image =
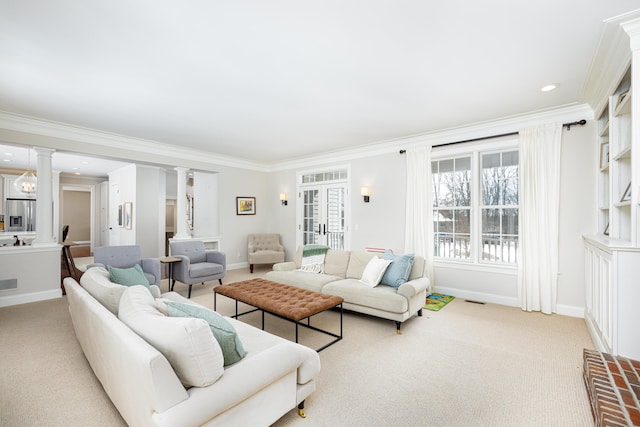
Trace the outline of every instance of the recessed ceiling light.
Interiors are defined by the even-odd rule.
[[[6,152],[2,154],[5,154],[3,155],[9,156],[13,156],[13,153]]]
[[[558,84],[550,84],[541,88],[542,93],[543,92],[547,92],[555,90],[557,88]]]
[[[74,167],[71,169],[75,170],[79,170],[79,168],[78,167]]]
[[[79,175],[82,173],[79,172],[75,172],[75,175]]]
[[[83,161],[82,164],[88,165],[90,163],[87,161]]]
[[[13,160],[9,159],[3,159],[4,162],[10,162]]]

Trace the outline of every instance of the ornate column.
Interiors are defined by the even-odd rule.
[[[34,150],[37,154],[37,187],[36,192],[37,196],[36,203],[36,237],[33,246],[42,245],[48,246],[55,243],[53,232],[53,213],[52,178],[52,155],[55,150],[53,149],[38,147],[34,147]]]
[[[176,224],[177,229],[173,239],[187,239],[191,238],[191,234],[188,232],[187,219],[187,194],[186,189],[187,185],[186,176],[188,168],[180,167],[173,168],[177,173],[177,191],[176,195],[177,199]]]

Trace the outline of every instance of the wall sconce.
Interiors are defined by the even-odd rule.
[[[279,198],[283,206],[287,206],[288,205],[287,194],[288,193],[280,193]]]
[[[370,188],[368,187],[361,187],[361,196],[363,196],[365,204],[370,202],[370,194],[371,196]]]

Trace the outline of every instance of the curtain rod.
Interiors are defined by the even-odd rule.
[[[445,146],[463,143],[480,141],[490,139],[508,136],[518,135],[520,133],[516,131],[517,132],[513,132],[483,137],[475,138],[471,139],[433,145],[435,147]],[[570,127],[579,125],[582,126],[588,122],[584,119],[569,123],[565,123],[561,126],[567,127],[568,132],[572,128]],[[398,153],[402,154],[406,153],[406,150],[402,149]]]

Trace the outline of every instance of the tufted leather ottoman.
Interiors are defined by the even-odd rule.
[[[343,298],[286,285],[263,279],[257,278],[248,280],[214,287],[214,311],[217,305],[216,296],[220,294],[236,300],[236,314],[232,317],[237,318],[242,315],[257,311],[263,311],[262,327],[264,331],[264,312],[292,321],[296,326],[296,342],[298,342],[298,325],[332,336],[336,339],[316,351],[320,351],[342,339],[342,308]],[[310,317],[323,311],[340,305],[340,335],[311,326]],[[238,301],[256,307],[256,309],[238,314]],[[307,319],[307,323],[302,323],[302,319]]]

